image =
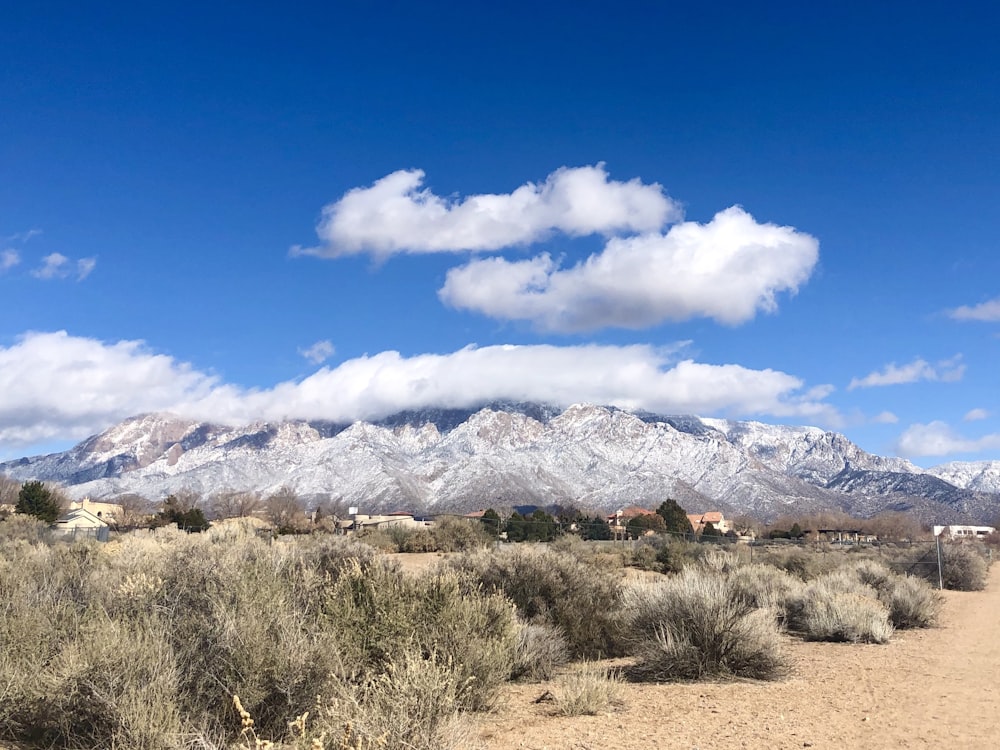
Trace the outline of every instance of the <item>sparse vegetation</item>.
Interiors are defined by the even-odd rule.
[[[411,577],[378,562],[370,548],[355,542],[331,539],[268,543],[249,535],[234,537],[232,531],[189,536],[164,528],[152,536],[132,537],[110,544],[4,544],[0,562],[0,736],[53,748],[175,748],[192,736],[233,738],[244,728],[231,700],[237,694],[259,738],[285,739],[290,719],[313,710],[315,735],[340,736],[349,723],[353,743],[384,738],[387,747],[432,749],[456,744],[450,733],[461,712],[487,709],[513,670],[517,628],[513,608],[502,595],[469,589],[453,571]]]
[[[504,594],[516,605],[519,615],[529,623],[546,623],[559,628],[568,643],[571,653],[577,657],[606,657],[620,654],[618,611],[621,593],[621,576],[572,554],[518,546],[459,556],[450,560],[449,565],[463,573],[473,588],[479,587]]]
[[[556,704],[558,712],[564,716],[597,715],[608,711],[621,704],[622,678],[620,671],[602,668],[589,664],[585,664],[580,668],[569,671],[557,678],[555,687],[556,693]]]
[[[631,673],[638,679],[656,681],[693,680],[709,677],[726,677],[760,679],[777,679],[787,672],[788,660],[782,653],[774,613],[758,608],[735,594],[729,576],[704,569],[688,568],[674,577],[653,583],[634,584],[625,590],[624,603],[627,639],[637,660]]]
[[[834,641],[858,643],[887,643],[893,631],[889,610],[879,599],[876,591],[862,582],[848,570],[841,570],[819,577],[788,598],[786,610],[786,621],[790,629],[800,633],[808,640]]]

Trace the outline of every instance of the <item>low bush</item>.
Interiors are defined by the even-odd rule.
[[[113,747],[158,750],[183,746],[193,737],[225,747],[245,725],[230,699],[237,694],[260,737],[284,740],[290,719],[315,709],[317,695],[344,708],[321,731],[345,733],[348,721],[352,738],[371,737],[370,747],[445,747],[452,743],[460,712],[490,708],[513,669],[517,634],[514,608],[502,594],[478,590],[453,571],[415,578],[379,561],[369,546],[343,540],[298,538],[268,543],[251,535],[231,534],[223,538],[212,534],[136,535],[108,545],[79,544],[35,545],[21,542],[0,547],[0,737],[31,745],[76,750]]]
[[[754,608],[771,610],[783,618],[788,598],[803,587],[801,580],[784,570],[769,565],[753,564],[735,568],[729,574],[729,585],[733,596]]]
[[[569,660],[569,648],[561,632],[554,626],[546,624],[521,623],[518,628],[512,679],[530,681],[543,681],[551,679],[558,668],[565,665]]]
[[[492,551],[458,556],[448,559],[448,565],[461,572],[472,587],[502,593],[514,603],[521,618],[532,624],[550,624],[560,629],[568,644],[570,651],[575,657],[607,657],[621,654],[618,613],[621,594],[620,575],[570,554],[518,545]]]
[[[892,634],[893,627],[890,621],[888,608],[880,602],[874,589],[862,583],[850,571],[844,570],[824,575],[804,587],[801,591],[790,596],[786,606],[786,622],[789,628],[800,633],[807,640],[865,643],[887,643]]]
[[[944,588],[952,590],[967,591],[977,591],[982,590],[986,587],[988,571],[988,565],[983,556],[970,546],[952,543],[942,545],[942,579]]]
[[[773,611],[759,609],[735,594],[728,577],[708,571],[689,568],[673,578],[653,583],[634,584],[626,589],[624,598],[625,624],[632,653],[638,658],[632,672],[636,678],[650,681],[693,680],[708,677],[734,677],[766,680],[779,678],[787,672],[788,662],[780,648],[780,638]]]
[[[852,568],[859,581],[875,591],[878,599],[889,609],[890,621],[896,629],[924,628],[936,625],[942,602],[941,598],[925,580],[909,576],[896,574],[880,562],[872,560],[863,560],[854,564]]]
[[[445,552],[458,552],[479,550],[496,544],[497,540],[495,530],[491,529],[479,520],[454,517],[444,517],[437,520],[431,528],[431,533],[433,537],[438,551]]]
[[[621,705],[622,677],[620,672],[584,664],[581,668],[570,671],[562,675],[556,680],[555,689],[557,711],[564,716],[597,715]]]

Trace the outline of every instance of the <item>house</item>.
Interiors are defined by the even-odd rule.
[[[102,542],[108,541],[110,529],[109,523],[88,510],[80,508],[70,511],[60,518],[52,525],[51,529],[54,536],[72,540],[92,538]]]
[[[382,515],[354,514],[352,518],[338,523],[338,528],[347,531],[353,531],[394,528],[417,529],[426,528],[432,524],[428,521],[415,519],[413,513],[398,511]]]
[[[123,511],[122,506],[118,504],[93,501],[88,497],[84,497],[83,499],[71,502],[68,507],[68,511],[81,510],[85,510],[106,522],[112,524],[117,523],[122,516]]]
[[[940,526],[936,525],[932,527],[934,537],[943,536],[959,539],[983,538],[996,532],[996,528],[989,526],[957,525]]]
[[[608,515],[606,519],[614,537],[624,536],[629,522],[635,518],[644,515],[656,515],[655,511],[635,505],[633,505],[618,510],[613,513]]]
[[[701,534],[709,522],[721,534],[727,534],[731,529],[731,525],[724,517],[721,511],[710,511],[705,513],[695,514],[688,514],[688,519],[695,534]]]

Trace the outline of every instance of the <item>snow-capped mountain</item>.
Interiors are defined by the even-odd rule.
[[[108,497],[131,491],[156,499],[184,488],[206,494],[224,490],[252,490],[267,493],[289,485],[303,498],[360,506],[368,512],[396,509],[445,511],[532,504],[573,503],[588,508],[609,510],[631,504],[652,506],[671,496],[691,510],[718,509],[770,518],[786,513],[834,509],[866,516],[887,509],[904,509],[938,522],[992,518],[1000,499],[1000,464],[950,464],[927,473],[904,460],[868,454],[843,436],[816,428],[632,413],[583,403],[561,410],[536,404],[494,404],[478,410],[433,410],[401,413],[375,423],[292,422],[226,427],[157,414],[132,418],[62,453],[0,463],[0,471],[17,480],[36,479],[62,482],[72,496]]]

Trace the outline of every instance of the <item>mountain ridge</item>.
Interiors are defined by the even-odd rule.
[[[235,427],[201,422],[165,413],[137,415],[85,440],[67,451],[0,463],[0,472],[17,480],[38,479],[62,483],[71,496],[109,497],[131,491],[156,499],[185,488],[206,494],[224,490],[272,491],[288,485],[308,500],[357,505],[371,512],[403,508],[421,511],[463,511],[496,505],[570,503],[605,511],[633,504],[654,505],[671,496],[693,510],[712,508],[769,519],[783,514],[835,510],[866,517],[891,508],[908,511],[926,522],[988,521],[1000,507],[1000,462],[952,463],[924,470],[903,459],[867,453],[841,434],[816,428],[629,411],[581,403],[563,409],[530,402],[493,402],[477,408],[401,412],[381,420],[348,424],[318,421],[259,422]]]

